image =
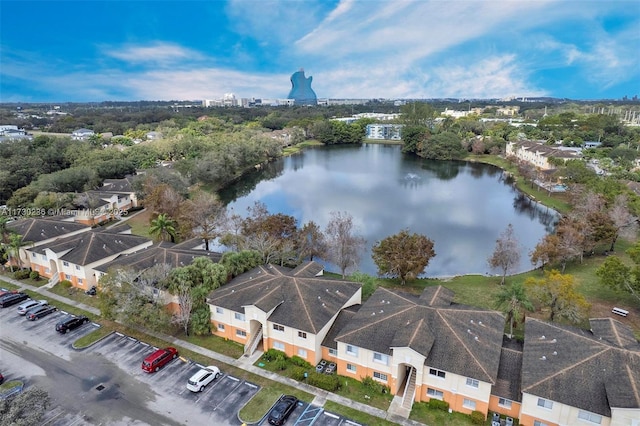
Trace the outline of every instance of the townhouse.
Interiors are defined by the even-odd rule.
[[[207,299],[211,312],[213,334],[244,344],[246,354],[251,354],[257,349],[267,350],[273,348],[280,350],[291,356],[296,355],[315,365],[322,357],[322,343],[338,315],[344,309],[361,303],[361,285],[352,282],[323,278],[323,266],[315,262],[306,262],[294,269],[272,265],[262,265],[237,277],[228,284],[212,292]]]
[[[522,405],[519,416],[521,425],[536,426],[579,425],[640,426],[640,346],[631,329],[617,320],[610,318],[590,319],[590,330],[550,323],[528,317],[525,324],[525,334],[522,369]]]
[[[551,170],[556,167],[548,160],[553,158],[565,161],[572,159],[581,159],[581,151],[578,149],[547,145],[545,141],[536,141],[524,140],[526,141],[507,142],[505,153],[507,158],[514,158],[520,161],[528,163],[542,171]]]
[[[122,254],[131,253],[152,245],[152,241],[147,238],[130,234],[130,229],[126,228],[119,228],[99,230],[93,229],[87,232],[61,237],[49,243],[33,247],[25,247],[26,254],[30,261],[32,270],[38,271],[40,275],[51,279],[51,281],[64,280],[70,281],[73,286],[86,289],[97,284],[96,267],[112,260]]]

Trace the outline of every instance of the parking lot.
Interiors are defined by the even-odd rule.
[[[186,389],[187,381],[201,366],[181,357],[176,358],[157,372],[149,374],[141,369],[142,360],[157,348],[123,335],[112,334],[86,350],[74,350],[71,346],[74,341],[96,329],[100,325],[88,323],[63,335],[55,332],[55,324],[67,315],[59,311],[35,321],[29,321],[17,314],[17,306],[0,309],[0,370],[10,380],[17,379],[25,382],[26,387],[36,385],[48,390],[53,403],[46,415],[44,423],[48,425],[90,425],[195,424],[240,425],[236,414],[260,388],[256,385],[226,374],[222,370],[222,375],[198,394]]]

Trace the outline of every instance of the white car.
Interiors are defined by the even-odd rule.
[[[219,368],[214,366],[208,366],[201,369],[197,372],[188,380],[187,389],[193,392],[199,392],[203,391],[206,386],[221,375]]]
[[[27,311],[38,306],[48,305],[47,304],[49,303],[45,300],[34,300],[30,299],[18,306],[18,314],[20,315],[24,315],[28,312]]]

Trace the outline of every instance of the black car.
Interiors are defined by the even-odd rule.
[[[289,416],[293,411],[297,405],[298,400],[295,396],[289,395],[285,395],[279,400],[269,414],[268,419],[268,423],[272,425],[279,426],[284,424]]]
[[[15,293],[9,293],[4,295],[0,297],[0,307],[3,308],[14,305],[23,301],[29,298],[27,294],[19,292]]]
[[[86,316],[75,316],[71,315],[57,323],[55,327],[56,331],[64,335],[67,331],[73,330],[90,321]]]
[[[25,316],[28,320],[33,321],[57,311],[57,309],[55,306],[47,305],[40,305],[42,306],[37,306],[33,308],[26,312]]]

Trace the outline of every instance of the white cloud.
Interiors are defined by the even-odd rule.
[[[176,44],[158,41],[144,45],[130,45],[119,48],[103,48],[104,54],[111,57],[127,62],[136,64],[145,63],[158,63],[165,64],[183,60],[198,60],[204,58],[201,54],[195,51],[188,49]]]

